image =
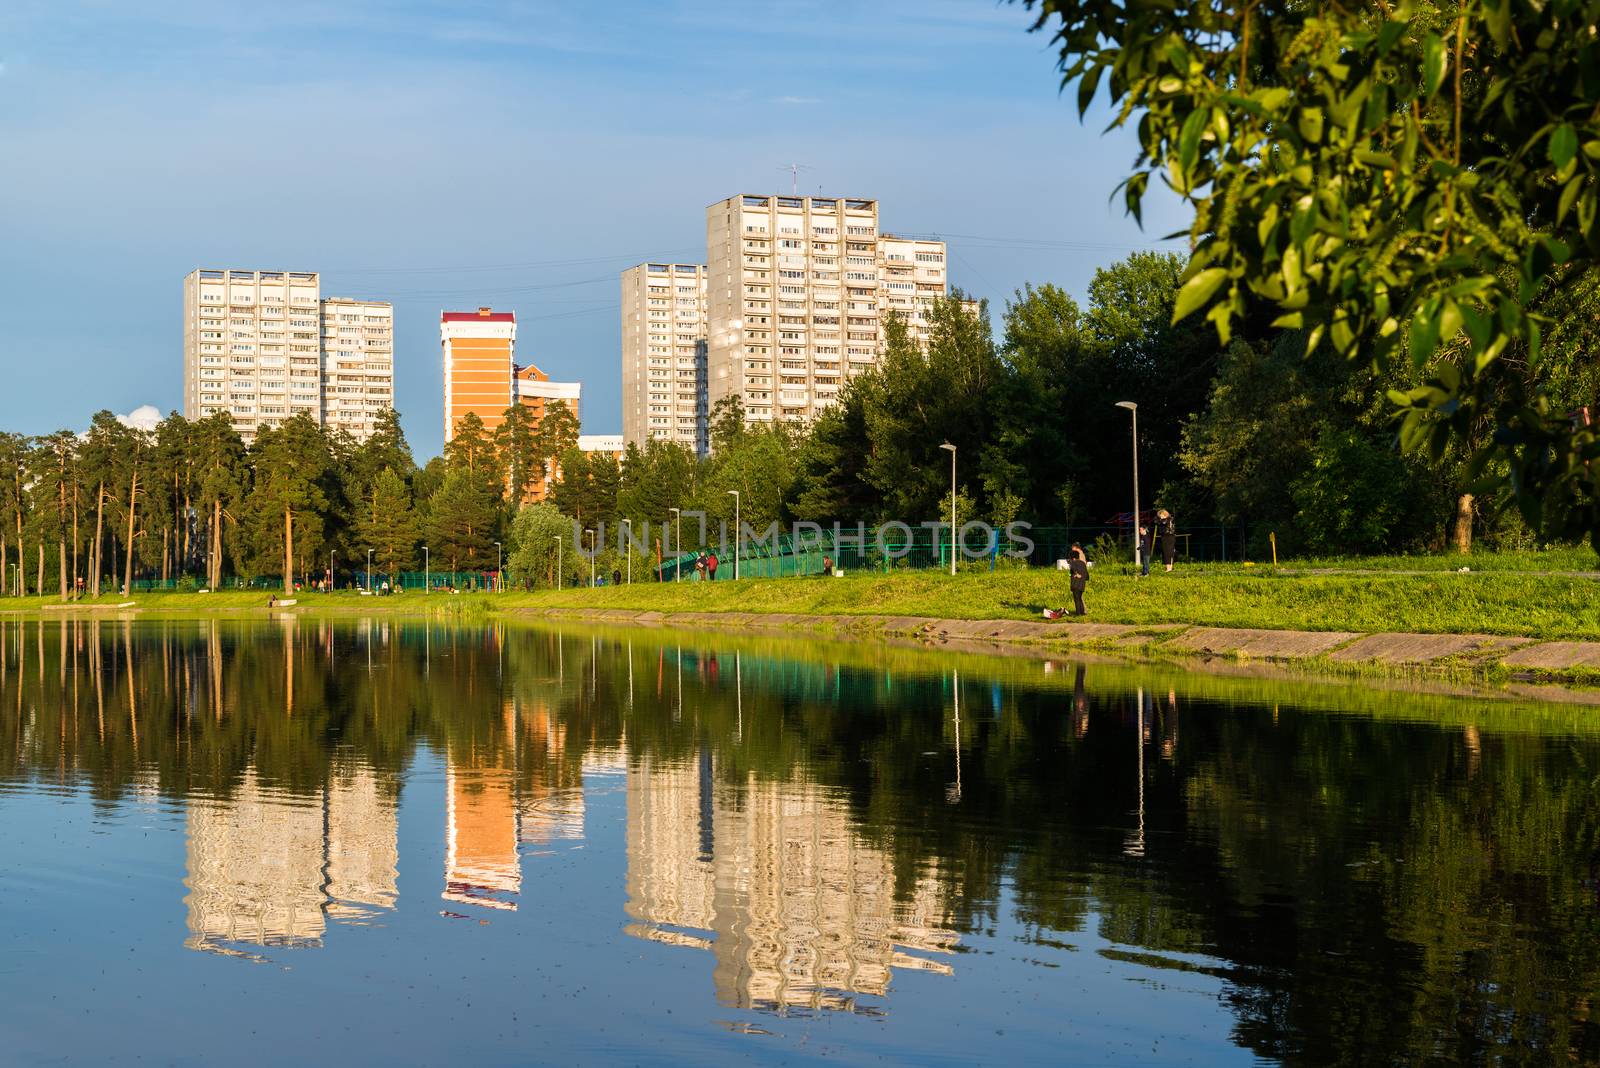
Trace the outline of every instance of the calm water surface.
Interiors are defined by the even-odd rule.
[[[1173,671],[707,635],[395,623],[54,621],[0,626],[0,1062],[286,1063],[669,1061],[721,1059],[1118,1064],[1595,1062],[1600,1059],[1600,713],[1318,683],[1268,683]]]

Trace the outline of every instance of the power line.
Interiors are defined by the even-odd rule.
[[[636,252],[584,258],[525,261],[517,263],[413,266],[398,267],[388,266],[333,268],[337,272],[343,274],[382,274],[455,273],[507,270],[530,270],[559,267],[578,266],[609,262],[628,261],[633,263],[671,261],[684,254],[697,253],[703,250],[687,247],[662,251],[657,255],[642,257]],[[331,273],[326,268],[322,273]]]

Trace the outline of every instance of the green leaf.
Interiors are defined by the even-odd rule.
[[[1186,173],[1192,169],[1198,154],[1198,146],[1210,115],[1205,110],[1195,110],[1188,115],[1184,122],[1180,133],[1178,159],[1181,168]]]
[[[1302,138],[1309,143],[1314,144],[1320,143],[1322,139],[1324,126],[1324,116],[1321,108],[1308,107],[1300,109],[1298,117],[1298,129]]]
[[[1198,272],[1186,281],[1177,293],[1172,321],[1176,323],[1200,307],[1206,304],[1227,279],[1228,271],[1223,268],[1208,268]]]
[[[1090,69],[1080,78],[1078,88],[1078,108],[1081,119],[1092,105],[1104,68],[1096,65]]]
[[[1549,161],[1558,169],[1566,166],[1575,156],[1578,148],[1578,137],[1575,127],[1569,123],[1564,123],[1555,129],[1549,139],[1547,148]]]
[[[1429,33],[1424,39],[1423,74],[1423,89],[1425,96],[1430,98],[1436,94],[1442,84],[1448,69],[1449,59],[1444,43],[1437,34]]]
[[[1421,368],[1431,359],[1439,341],[1440,327],[1437,302],[1429,301],[1419,306],[1412,320],[1410,334],[1410,353],[1414,366]]]
[[[1403,35],[1409,23],[1403,20],[1393,20],[1385,23],[1378,33],[1377,40],[1377,49],[1380,55],[1388,52]]]
[[[1580,174],[1572,177],[1563,188],[1558,202],[1557,223],[1563,222],[1571,210],[1587,176]]]

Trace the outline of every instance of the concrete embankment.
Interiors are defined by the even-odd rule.
[[[1361,633],[1204,627],[1179,624],[1149,625],[1011,620],[959,620],[909,616],[715,612],[673,612],[554,608],[513,610],[517,614],[558,620],[697,629],[790,630],[841,635],[872,634],[930,644],[959,643],[964,646],[1025,647],[1047,652],[1080,649],[1127,654],[1292,664],[1338,672],[1382,671],[1455,673],[1590,682],[1600,681],[1600,642],[1560,641],[1482,634]]]

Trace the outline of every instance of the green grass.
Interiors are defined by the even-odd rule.
[[[1143,579],[1098,568],[1087,593],[1090,621],[1138,624],[1182,623],[1208,626],[1367,632],[1484,633],[1551,638],[1600,639],[1600,581],[1507,572],[1459,574],[1286,575],[1267,569],[1218,569],[1158,573]],[[1032,570],[958,575],[928,572],[698,584],[658,585],[552,592],[517,598],[526,605],[659,610],[782,612],[844,615],[881,614],[980,619],[1037,618],[1042,608],[1070,602],[1063,572]]]
[[[1482,568],[1465,575],[1443,570],[1435,574],[1376,573],[1352,575],[1291,574],[1265,567],[1222,566],[1188,567],[1139,579],[1112,564],[1097,568],[1087,594],[1090,621],[1143,625],[1173,623],[1210,626],[1366,632],[1483,633],[1554,639],[1600,639],[1600,580],[1530,573],[1518,567]],[[360,597],[353,593],[299,595],[297,611],[372,614],[475,614],[497,609],[596,608],[654,611],[760,612],[832,615],[907,615],[966,619],[1039,618],[1041,608],[1070,602],[1064,572],[1037,570],[967,571],[955,577],[932,571],[852,574],[840,579],[798,578],[671,584],[641,583],[622,587],[487,595],[407,594],[390,597]],[[265,592],[229,592],[202,595],[169,593],[101,597],[101,605],[133,599],[144,612],[200,614],[265,612]],[[37,611],[55,598],[0,598],[0,611]]]
[[[1403,570],[1453,572],[1466,565],[1475,571],[1507,571],[1600,572],[1600,555],[1587,545],[1539,550],[1471,553],[1464,556],[1456,552],[1395,556],[1337,557],[1317,557],[1297,559],[1280,559],[1279,565],[1284,568],[1324,569]]]

